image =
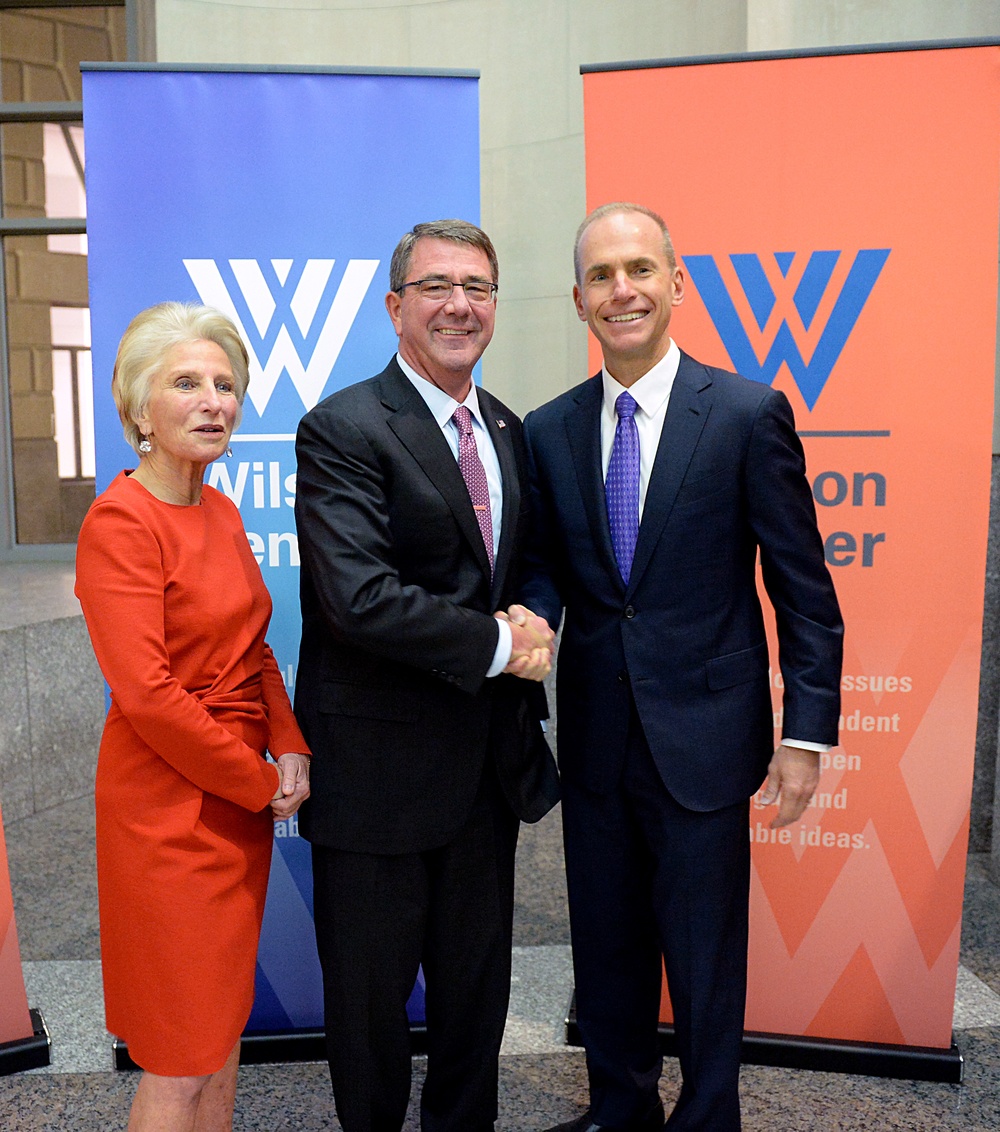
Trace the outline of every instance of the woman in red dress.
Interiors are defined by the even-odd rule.
[[[210,308],[166,302],[137,315],[120,342],[112,389],[128,440],[140,456],[136,470],[120,473],[89,510],[78,541],[76,586],[98,661],[112,693],[98,761],[96,795],[99,900],[107,1027],[128,1042],[130,1055],[144,1070],[132,1107],[130,1131],[231,1129],[240,1038],[252,1005],[255,962],[271,855],[273,820],[288,818],[308,795],[308,749],[294,719],[280,672],[264,638],[272,605],[234,504],[203,481],[205,466],[226,453],[248,382],[247,354],[231,321]]]

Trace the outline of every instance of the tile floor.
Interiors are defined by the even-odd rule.
[[[100,1132],[125,1127],[135,1076],[113,1071],[108,1037],[103,1030],[93,854],[93,817],[90,802],[83,799],[8,825],[7,839],[26,982],[31,1003],[43,1011],[52,1036],[52,1065],[46,1069],[0,1078],[0,1128],[7,1132]],[[744,1132],[795,1132],[799,1130],[996,1132],[1000,1127],[1000,889],[988,878],[986,857],[973,857],[969,864],[955,1034],[965,1060],[965,1082],[959,1086],[747,1066],[743,1074]],[[520,849],[512,1006],[501,1064],[501,1111],[497,1132],[533,1132],[582,1111],[586,1101],[584,1055],[562,1042],[562,1022],[572,983],[560,848],[558,812],[523,833]],[[241,1069],[235,1128],[251,1130],[338,1130],[324,1064],[246,1066]],[[661,1088],[668,1106],[680,1085],[676,1062],[668,1058]],[[405,1132],[418,1132],[418,1115],[412,1104]],[[422,1080],[422,1061],[414,1059],[414,1082]]]

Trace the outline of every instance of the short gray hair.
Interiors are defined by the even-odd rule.
[[[225,353],[233,372],[237,402],[242,405],[249,381],[248,354],[232,321],[214,308],[192,303],[163,302],[141,312],[132,319],[119,344],[112,380],[112,394],[122,422],[125,439],[137,452],[141,436],[137,422],[145,411],[152,388],[153,380],[162,367],[167,353],[176,345],[204,340],[216,343]]]
[[[676,257],[670,234],[666,224],[662,217],[652,209],[636,203],[619,201],[605,204],[595,209],[587,215],[577,230],[574,246],[574,266],[576,282],[580,284],[582,273],[579,252],[582,239],[587,229],[596,221],[613,214],[635,212],[646,216],[653,220],[661,230],[665,255],[672,272],[676,267]]]
[[[418,240],[425,238],[436,238],[469,245],[483,251],[490,265],[493,283],[499,283],[498,259],[493,244],[487,235],[477,226],[461,219],[446,219],[417,224],[401,238],[392,255],[390,266],[390,291],[398,292],[406,281],[414,248]]]

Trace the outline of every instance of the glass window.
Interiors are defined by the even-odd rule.
[[[16,536],[19,544],[75,542],[80,522],[94,496],[93,429],[89,319],[85,256],[50,252],[45,236],[7,236],[3,241],[6,292],[9,388]]]
[[[45,196],[45,216],[52,218],[86,217],[86,199],[85,192],[83,126],[64,123],[42,123]],[[52,252],[87,255],[87,238],[85,234],[74,235],[52,235],[47,238],[48,250]]]
[[[7,356],[0,359],[1,395],[8,400],[10,432],[0,443],[8,448],[13,472],[13,541],[18,545],[72,543],[94,494],[93,390],[86,266],[86,234],[85,233],[5,234],[0,242],[3,261]],[[79,6],[0,9],[0,100],[6,103],[77,102],[81,99],[80,61],[126,59],[125,9],[122,4],[103,7]],[[0,124],[0,211],[5,220],[77,220],[82,227],[86,218],[84,133],[81,122],[26,120]]]
[[[93,388],[90,343],[90,321],[88,308],[55,307],[50,308],[52,348],[53,399],[59,480],[95,479],[95,448],[93,410]]]

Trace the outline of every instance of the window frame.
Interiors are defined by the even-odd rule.
[[[86,235],[86,218],[7,218],[0,216],[0,489],[0,563],[40,561],[72,561],[75,557],[75,543],[40,544],[17,544],[10,388],[5,243],[8,236]],[[126,60],[136,62],[141,54],[155,55],[149,33],[154,26],[152,0],[36,0],[32,4],[19,0],[0,0],[0,11],[84,7],[124,7],[126,18]],[[32,122],[62,122],[83,123],[83,103],[78,101],[34,102],[4,102],[0,99],[0,124]],[[140,48],[140,39],[148,41],[146,49]]]

